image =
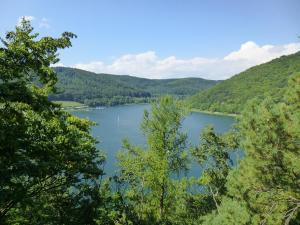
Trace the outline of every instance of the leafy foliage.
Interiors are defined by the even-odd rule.
[[[268,224],[272,225],[289,224],[299,224],[300,220],[300,207],[299,182],[300,174],[299,165],[300,161],[299,154],[299,146],[300,128],[299,124],[300,114],[300,73],[291,78],[290,83],[283,102],[275,104],[272,99],[267,99],[259,105],[255,101],[247,107],[242,116],[239,123],[239,127],[241,138],[241,145],[244,150],[246,155],[237,168],[230,173],[227,184],[228,192],[227,194],[235,204],[239,203],[238,209],[245,214],[245,218],[234,218],[229,224]],[[225,210],[232,204],[223,199],[220,211]],[[223,217],[222,213],[212,220]],[[243,222],[239,219],[245,219]]]
[[[176,204],[173,204],[178,201],[179,195],[177,191],[182,188],[181,184],[174,180],[173,176],[187,169],[187,150],[186,135],[180,132],[181,122],[184,111],[178,102],[174,98],[168,97],[164,97],[158,102],[153,104],[151,112],[145,111],[144,118],[142,125],[142,129],[147,139],[147,148],[143,149],[133,146],[125,140],[123,150],[119,155],[119,164],[121,171],[121,177],[128,185],[126,192],[126,197],[132,202],[136,202],[134,209],[138,218],[142,221],[152,219],[153,223],[160,223],[168,221],[170,216],[176,211]]]
[[[211,203],[206,205],[208,206],[207,210],[215,209],[219,210],[219,205],[223,196],[227,193],[226,184],[228,174],[230,170],[234,165],[230,157],[230,153],[234,151],[239,147],[237,134],[234,132],[228,132],[224,134],[220,135],[216,134],[213,127],[209,126],[202,131],[201,138],[201,144],[192,151],[192,153],[200,165],[202,165],[202,173],[199,179],[199,182],[202,186],[202,195],[207,195],[206,201],[210,201]]]
[[[76,37],[73,33],[64,32],[60,38],[44,37],[36,41],[38,34],[34,33],[29,21],[23,20],[21,26],[16,27],[16,31],[8,32],[6,36],[2,41],[4,47],[0,48],[0,180],[0,218],[1,224],[29,224],[33,221],[44,224],[57,224],[72,218],[73,224],[81,224],[82,215],[75,213],[89,207],[92,190],[97,186],[98,178],[102,173],[101,166],[104,158],[95,147],[96,140],[89,134],[91,123],[90,121],[77,118],[61,110],[59,106],[48,101],[48,93],[55,90],[56,74],[49,66],[58,61],[56,50],[71,47],[71,38]],[[59,211],[68,206],[68,214]],[[34,84],[33,80],[39,80],[39,85]],[[50,215],[51,221],[47,220]],[[89,218],[87,214],[84,218]]]
[[[48,95],[54,91],[57,78],[55,72],[48,66],[58,61],[57,50],[71,46],[71,38],[76,36],[71,33],[65,33],[58,39],[47,37],[37,40],[38,34],[32,34],[33,30],[28,21],[23,20],[22,25],[12,32],[8,32],[0,51],[0,224],[53,224],[146,225],[150,224],[177,225],[216,224],[229,225],[296,225],[300,223],[300,73],[294,74],[299,53],[253,68],[242,74],[259,71],[263,68],[268,72],[278,66],[285,76],[292,74],[286,89],[284,76],[277,95],[270,90],[272,98],[261,97],[249,103],[240,117],[235,130],[217,135],[212,127],[208,127],[202,131],[200,146],[193,147],[190,155],[186,134],[181,132],[181,124],[186,111],[181,101],[169,96],[164,97],[153,103],[150,112],[145,111],[141,128],[147,140],[147,145],[142,147],[132,145],[128,140],[124,140],[123,147],[118,156],[119,174],[102,180],[104,156],[95,147],[96,140],[89,133],[92,122],[75,117],[61,109],[59,105],[49,101]],[[203,167],[198,177],[186,177],[191,155]],[[238,148],[244,149],[244,157],[236,166],[232,164],[230,154]],[[278,84],[280,75],[275,72],[276,78],[270,84]],[[120,76],[119,80],[128,78]],[[281,96],[284,88],[285,94]]]
[[[250,216],[245,206],[245,204],[240,204],[242,203],[237,201],[229,198],[223,198],[221,205],[218,212],[214,211],[214,212],[205,216],[204,219],[203,225],[221,225],[219,224],[226,225],[245,225],[250,224]]]

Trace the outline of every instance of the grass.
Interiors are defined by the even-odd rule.
[[[62,108],[83,108],[87,106],[83,104],[78,102],[72,101],[52,101],[55,103],[60,104]]]

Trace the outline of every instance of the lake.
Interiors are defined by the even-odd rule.
[[[116,159],[115,157],[117,153],[121,148],[122,143],[122,139],[127,138],[129,139],[131,143],[143,146],[146,144],[145,138],[140,129],[140,124],[142,120],[144,110],[149,110],[151,105],[145,104],[139,104],[135,105],[130,105],[110,107],[97,109],[93,108],[81,111],[74,111],[71,113],[82,118],[87,118],[97,123],[97,125],[92,128],[92,135],[99,141],[98,148],[104,150],[107,156],[105,168],[105,173],[112,176],[116,170]],[[188,135],[188,142],[193,145],[199,144],[199,138],[201,130],[208,125],[214,125],[216,132],[225,132],[232,126],[235,121],[234,117],[215,115],[203,114],[205,113],[192,112],[184,119],[182,128]],[[200,169],[196,163],[192,163],[189,175],[199,175]]]

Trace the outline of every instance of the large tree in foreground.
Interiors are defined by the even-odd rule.
[[[59,106],[48,100],[48,94],[53,91],[57,78],[50,65],[59,62],[57,51],[71,46],[71,39],[76,37],[73,33],[64,32],[60,38],[45,37],[38,39],[38,33],[33,33],[33,29],[28,21],[23,20],[21,25],[17,27],[15,31],[8,32],[2,42],[0,50],[0,191],[0,223],[32,224],[36,223],[43,224],[64,224],[68,221],[73,224],[79,223],[90,223],[81,221],[82,212],[86,210],[85,220],[91,210],[88,205],[92,202],[91,188],[97,186],[97,179],[103,173],[100,168],[103,158],[95,147],[95,141],[89,133],[91,122],[73,116],[61,110]]]
[[[187,136],[180,131],[184,112],[183,108],[178,101],[171,97],[164,97],[152,105],[151,112],[145,111],[144,118],[142,124],[142,129],[147,140],[147,146],[145,149],[133,146],[127,141],[124,142],[123,149],[118,156],[121,173],[121,177],[128,185],[126,192],[126,198],[134,204],[137,217],[141,220],[145,220],[152,221],[152,224],[159,223],[161,224],[167,222],[181,204],[178,200],[180,197],[179,189],[181,188],[175,178],[179,174],[187,169]]]

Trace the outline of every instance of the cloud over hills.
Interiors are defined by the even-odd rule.
[[[72,67],[99,73],[123,74],[127,74],[142,77],[157,79],[167,78],[190,77],[192,76],[218,80],[222,79],[226,79],[253,66],[266,62],[283,55],[292,54],[300,50],[300,43],[293,43],[282,45],[266,45],[260,46],[254,42],[250,41],[242,44],[239,49],[228,54],[222,58],[208,58],[196,57],[188,59],[180,59],[174,56],[164,58],[160,58],[154,51],[150,51],[138,54],[127,54],[119,57],[109,64],[99,61],[94,61],[87,63],[74,64]]]

